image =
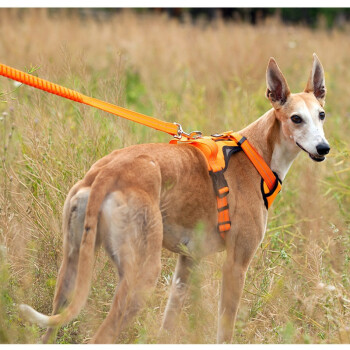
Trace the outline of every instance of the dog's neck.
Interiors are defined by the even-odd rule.
[[[250,143],[254,146],[270,167],[272,171],[276,172],[280,179],[284,179],[293,161],[299,153],[300,149],[294,145],[295,144],[286,139],[282,132],[281,123],[276,117],[274,109],[271,109],[257,120],[239,132],[248,139]]]

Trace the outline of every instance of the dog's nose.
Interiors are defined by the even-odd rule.
[[[326,143],[322,143],[318,145],[317,144],[316,149],[319,155],[323,156],[329,153],[330,149],[330,146]]]

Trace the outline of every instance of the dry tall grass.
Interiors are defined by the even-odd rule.
[[[274,56],[285,74],[292,91],[303,90],[311,65],[313,52],[317,53],[325,67],[328,90],[326,133],[333,149],[326,162],[316,165],[304,154],[300,155],[287,176],[281,194],[270,212],[269,226],[265,238],[250,267],[236,326],[234,343],[350,343],[350,281],[349,276],[350,254],[350,145],[349,28],[342,31],[311,30],[301,27],[285,27],[275,20],[256,27],[219,21],[209,24],[178,23],[163,16],[138,16],[126,11],[105,22],[83,21],[70,14],[50,18],[45,10],[28,10],[18,15],[17,10],[0,9],[0,56],[2,62],[22,70],[37,67],[39,76],[96,97],[166,120],[180,122],[186,130],[200,129],[207,134],[232,129],[237,130],[253,121],[270,107],[265,97],[265,69],[269,57]],[[27,302],[42,312],[50,314],[55,282],[62,251],[61,215],[64,199],[70,187],[85,174],[93,162],[114,149],[143,142],[168,142],[169,136],[25,86],[16,89],[12,81],[0,78],[1,99],[0,110],[0,245],[0,342],[36,342],[43,330],[23,323],[18,315],[16,303]],[[194,273],[191,292],[182,314],[178,329],[166,339],[157,338],[176,258],[174,254],[164,251],[162,272],[156,290],[146,308],[123,335],[121,341],[127,343],[133,342],[214,343],[216,338],[217,306],[224,253],[206,258]],[[59,331],[58,343],[87,342],[106,314],[117,282],[116,273],[101,250],[96,263],[93,286],[87,306],[78,318]]]

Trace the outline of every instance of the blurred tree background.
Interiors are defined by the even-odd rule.
[[[189,19],[195,22],[200,20],[211,21],[220,18],[228,21],[247,22],[255,25],[263,22],[270,17],[275,17],[280,18],[285,24],[292,24],[305,25],[314,28],[321,26],[329,28],[335,27],[340,28],[346,25],[350,19],[350,8],[134,8],[134,12],[145,13],[155,12],[167,14],[170,18],[176,18],[181,21]],[[81,17],[94,17],[98,20],[105,20],[122,10],[122,8],[83,8],[79,9],[75,8],[65,9],[51,8],[47,10],[54,16],[57,12],[66,11],[73,14],[78,12]],[[22,9],[23,13],[27,9]]]
[[[350,18],[350,9],[345,8],[216,8],[191,8],[187,9],[175,8],[170,8],[168,9],[161,9],[168,12],[170,16],[175,16],[181,18],[186,12],[194,19],[201,17],[211,20],[220,17],[224,18],[226,20],[232,20],[248,22],[254,25],[264,21],[267,17],[276,16],[281,18],[283,22],[293,24],[303,24],[313,27],[317,27],[319,23],[323,21],[330,28],[334,26],[343,26]]]

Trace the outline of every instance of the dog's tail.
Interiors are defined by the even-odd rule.
[[[92,277],[94,261],[94,252],[96,240],[98,219],[99,211],[102,203],[109,189],[109,185],[112,179],[108,179],[98,175],[92,185],[88,201],[87,206],[84,224],[84,231],[82,237],[80,248],[77,275],[72,300],[68,306],[62,313],[50,316],[42,314],[36,311],[28,305],[22,304],[19,307],[22,314],[25,319],[42,327],[56,327],[67,323],[78,315],[80,311],[85,304],[87,300],[90,288]]]

